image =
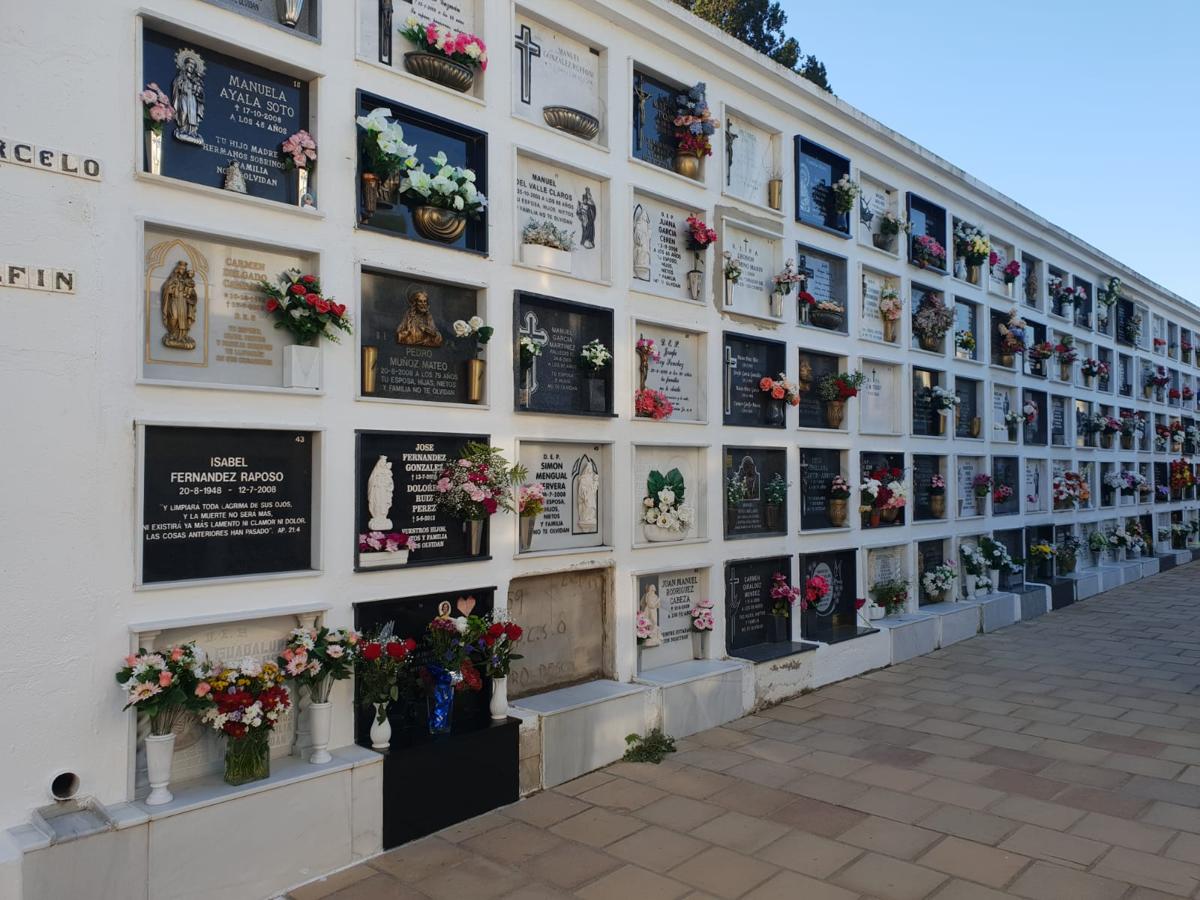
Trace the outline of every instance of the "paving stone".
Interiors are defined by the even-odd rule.
[[[940,804],[934,801],[915,797],[886,789],[872,787],[863,794],[843,803],[851,808],[864,812],[903,822],[912,823],[934,811]]]
[[[948,834],[957,835],[981,843],[992,845],[998,844],[1004,837],[1014,831],[1022,823],[988,813],[950,805],[946,805],[919,821],[920,826]]]
[[[998,845],[1003,849],[1067,866],[1087,867],[1109,849],[1108,844],[1032,825],[1024,825]]]
[[[679,882],[642,868],[630,865],[617,869],[575,892],[577,896],[586,900],[629,900],[634,897],[643,900],[675,900],[688,892],[688,888]]]
[[[691,832],[696,837],[743,853],[752,854],[779,838],[788,831],[787,827],[779,823],[755,817],[748,816],[738,812],[729,812],[718,818]]]
[[[1000,791],[1045,800],[1050,799],[1067,787],[1065,783],[1041,777],[1017,770],[1001,768],[992,774],[978,780],[977,784]]]
[[[946,778],[935,778],[912,792],[914,796],[945,803],[949,803],[981,810],[1005,796],[1003,792],[973,784],[969,784]]]
[[[564,842],[554,850],[528,860],[519,867],[535,878],[564,889],[573,889],[595,879],[623,864],[620,860],[587,846],[573,842]]]
[[[755,855],[760,859],[819,878],[825,878],[859,856],[863,851],[855,846],[847,846],[845,836],[835,841],[807,832],[792,830],[777,840],[758,851]]]
[[[947,879],[945,875],[910,863],[873,853],[869,853],[846,868],[831,879],[834,883],[854,891],[884,900],[922,900]]]
[[[1006,884],[1030,862],[1029,857],[1000,848],[995,848],[954,837],[947,837],[917,860],[919,864],[961,878],[965,878],[998,888]]]
[[[688,832],[722,815],[726,811],[723,807],[710,803],[683,796],[667,796],[638,810],[636,814],[638,818],[679,831]]]
[[[1010,893],[1035,900],[1119,900],[1130,885],[1041,861],[1034,861],[1009,888]]]
[[[871,816],[843,833],[837,838],[841,842],[894,857],[910,860],[914,859],[942,837],[939,832],[875,816]]]
[[[910,792],[932,780],[932,776],[904,768],[876,763],[861,769],[848,776],[851,780],[902,792]]]
[[[1200,884],[1200,867],[1191,863],[1170,859],[1121,847],[1115,847],[1091,869],[1094,874],[1189,898]]]
[[[1159,852],[1176,833],[1171,829],[1104,815],[1092,812],[1070,828],[1070,833],[1107,843],[1147,852]]]
[[[801,797],[773,812],[768,817],[773,820],[807,832],[832,838],[838,836],[850,828],[867,818],[866,814],[807,797]]]
[[[795,900],[800,897],[806,900],[854,900],[858,897],[857,893],[789,871],[785,871],[778,874],[745,896],[745,900]]]
[[[462,846],[471,851],[488,857],[502,864],[519,864],[533,857],[551,850],[564,842],[560,838],[544,830],[519,821],[513,821],[506,825],[486,831],[482,834],[463,842]]]
[[[646,826],[645,822],[631,816],[599,808],[592,808],[553,826],[550,830],[562,837],[596,847],[604,847]]]
[[[714,847],[697,857],[673,869],[671,875],[683,882],[727,900],[733,900],[757,886],[779,871],[777,866],[761,860],[720,847]],[[630,894],[618,900],[633,900],[638,894]]]
[[[653,871],[665,872],[682,862],[709,848],[709,844],[703,840],[658,826],[651,826],[607,846],[606,852],[622,860]]]
[[[989,812],[1028,823],[1059,830],[1065,830],[1085,815],[1083,811],[1033,798],[1020,796],[1011,796],[998,802],[991,807]]]
[[[1164,802],[1155,802],[1141,818],[1142,822],[1194,833],[1200,833],[1200,809],[1186,807]]]

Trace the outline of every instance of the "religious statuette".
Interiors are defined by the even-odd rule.
[[[650,234],[650,217],[640,202],[635,207],[633,215],[633,275],[636,280],[650,281],[651,273]]]
[[[368,509],[371,517],[367,526],[370,531],[389,531],[394,526],[388,515],[393,502],[394,490],[394,481],[392,471],[392,464],[385,455],[380,455],[369,477],[367,488]]]
[[[303,6],[305,0],[278,0],[279,17],[282,24],[294,28],[298,24]]]
[[[198,299],[194,278],[194,274],[185,261],[179,260],[161,288],[161,312],[165,333],[162,339],[163,346],[189,351],[195,349],[196,341],[189,333],[196,320],[196,310]]]
[[[575,479],[575,519],[576,531],[582,533],[595,533],[598,529],[598,499],[600,479],[596,464],[586,455],[581,457],[576,466]]]
[[[204,140],[199,131],[205,112],[205,89],[204,85],[205,63],[197,52],[189,48],[182,48],[175,55],[177,74],[172,85],[172,102],[175,113],[174,138],[203,147]]]
[[[380,62],[386,65],[392,65],[393,18],[394,14],[393,7],[393,0],[379,0],[379,36],[378,57]]]
[[[576,214],[581,223],[581,234],[580,245],[586,249],[595,249],[595,243],[597,208],[589,187],[585,187],[582,197],[577,205]]]
[[[401,345],[438,348],[443,345],[444,339],[429,308],[429,298],[425,291],[416,291],[408,299],[408,309],[396,331],[396,342]]]
[[[244,194],[248,192],[244,176],[241,170],[239,163],[235,160],[231,160],[225,170],[224,189],[233,192]]]
[[[639,610],[648,620],[650,627],[650,634],[642,643],[642,647],[654,647],[662,645],[662,635],[659,620],[659,613],[661,602],[657,592],[657,588],[653,583],[648,585],[639,602]]]

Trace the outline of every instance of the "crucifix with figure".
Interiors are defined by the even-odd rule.
[[[549,341],[549,335],[547,331],[539,326],[536,313],[530,311],[525,314],[523,322],[519,330],[519,337],[527,338],[540,349],[545,347]],[[522,405],[528,407],[534,394],[538,388],[537,372],[538,364],[538,357],[534,355],[525,374],[521,392]]]
[[[725,368],[724,389],[724,415],[732,415],[733,374],[737,367],[737,360],[732,348],[726,345],[724,364]]]
[[[651,96],[644,86],[643,77],[639,74],[634,77],[634,100],[636,108],[635,113],[635,123],[634,132],[635,150],[641,150],[642,142],[642,133],[645,126],[645,111],[646,103]]]
[[[532,101],[531,93],[532,87],[532,58],[539,58],[542,54],[540,45],[534,42],[531,27],[523,24],[516,36],[515,47],[520,53],[521,102],[526,105],[530,105]]]

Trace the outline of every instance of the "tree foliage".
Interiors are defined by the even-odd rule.
[[[832,92],[825,65],[815,55],[803,53],[798,41],[784,32],[788,17],[776,0],[674,0],[677,4],[685,8],[827,91]]]

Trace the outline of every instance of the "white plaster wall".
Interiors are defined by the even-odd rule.
[[[789,326],[772,328],[723,316],[716,308],[628,293],[629,251],[621,223],[634,186],[712,213],[715,205],[739,205],[720,194],[721,140],[704,188],[629,160],[629,61],[634,58],[685,83],[707,80],[713,109],[730,106],[783,132],[786,210],[792,207],[791,136],[801,132],[900,190],[913,189],[1001,239],[1099,285],[1115,264],[803,82],[791,80],[710,28],[694,25],[667,0],[530,0],[526,7],[606,47],[610,151],[587,146],[516,118],[510,114],[512,8],[499,0],[488,0],[484,37],[495,50],[486,79],[486,105],[355,60],[353,4],[327,1],[319,45],[197,0],[61,0],[53,4],[6,4],[0,57],[4,136],[99,158],[106,168],[100,183],[0,165],[0,261],[75,270],[75,296],[0,288],[0,421],[4,422],[0,471],[0,566],[5,602],[3,766],[0,770],[0,826],[16,825],[45,800],[44,783],[54,769],[78,771],[84,791],[110,803],[126,799],[129,729],[111,673],[127,647],[130,621],[331,602],[330,622],[347,624],[355,601],[495,584],[501,598],[511,577],[593,561],[625,571],[713,565],[712,596],[721,602],[721,564],[726,558],[833,549],[860,543],[857,532],[632,550],[628,521],[640,487],[620,468],[613,486],[614,548],[547,559],[515,560],[516,523],[499,518],[493,529],[493,562],[353,575],[348,543],[353,522],[353,433],[356,428],[485,432],[512,455],[519,436],[612,440],[619,460],[632,442],[706,443],[709,486],[718,483],[721,445],[788,446],[793,503],[799,481],[798,445],[951,454],[947,440],[721,428],[719,336],[722,328],[789,339],[789,374],[794,376],[796,344],[912,365],[912,352]],[[142,218],[319,251],[326,291],[356,310],[357,263],[488,284],[488,319],[498,327],[489,351],[489,410],[357,402],[355,341],[325,347],[325,392],[318,397],[137,385]],[[134,420],[322,428],[321,575],[135,592]],[[318,76],[313,101],[321,216],[139,178],[139,9]],[[610,421],[512,415],[510,404],[511,302],[515,287],[614,307],[620,337],[633,315],[707,330],[708,425],[631,422],[629,346],[618,342],[615,392],[621,417]],[[358,87],[470,123],[490,134],[490,260],[355,229],[353,96]],[[532,147],[611,180],[614,284],[597,285],[514,267],[509,178],[517,146]],[[906,299],[915,268],[798,223],[781,219],[786,240],[849,256],[851,335],[857,333],[857,271],[862,261],[900,276]],[[615,676],[628,681],[634,670],[632,578],[615,578]],[[1011,518],[909,526],[871,541],[892,544],[1014,526]],[[1120,270],[1135,295],[1197,331],[1200,317],[1154,285]],[[921,356],[921,363],[989,381],[998,373],[989,366]],[[799,680],[772,676],[757,697],[767,701],[815,680],[807,673]],[[341,693],[333,744],[352,740],[348,695]],[[707,491],[709,531],[719,535],[720,491]],[[1076,458],[1150,458],[1145,454],[1073,449]],[[957,452],[985,456],[987,444],[972,442]],[[956,282],[958,292],[987,304],[987,296]],[[1021,525],[1065,518],[1046,514],[1026,517]],[[1005,383],[1039,382],[1000,373]]]

